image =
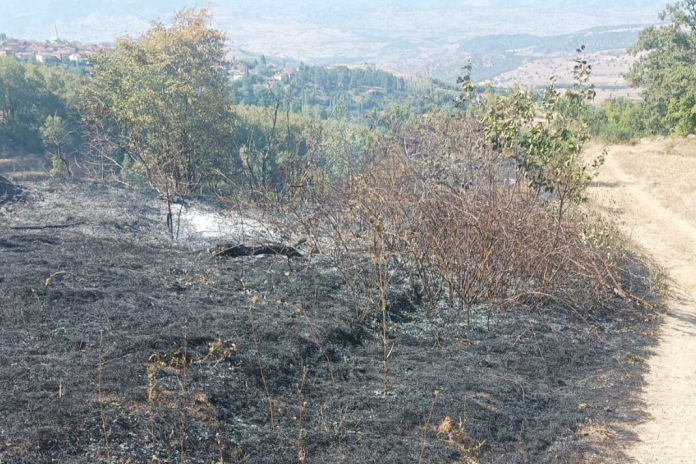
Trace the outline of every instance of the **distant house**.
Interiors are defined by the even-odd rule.
[[[0,56],[13,56],[14,54],[14,50],[6,49],[6,48],[4,49],[0,49]]]
[[[236,81],[243,80],[246,74],[245,72],[237,71],[236,71],[232,73],[232,77],[233,81]]]
[[[81,65],[85,63],[85,61],[80,53],[73,53],[68,56],[69,61],[78,65]]]
[[[55,55],[45,54],[36,54],[35,58],[38,63],[49,64],[56,64],[61,62],[61,58]]]
[[[265,79],[265,84],[269,86],[273,86],[275,85],[277,81],[272,77]]]
[[[36,54],[29,52],[17,52],[19,53],[15,53],[15,57],[18,59],[25,61],[29,61],[36,56],[34,55]]]

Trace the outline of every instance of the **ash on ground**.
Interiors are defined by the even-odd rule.
[[[222,208],[202,199],[173,207],[178,233],[174,241],[165,225],[167,206],[156,195],[93,184],[54,181],[22,185],[22,201],[7,201],[0,209],[0,434],[1,463],[93,462],[288,463],[455,463],[626,462],[620,444],[634,439],[625,426],[642,419],[637,398],[658,315],[620,300],[613,310],[579,315],[557,306],[534,312],[521,309],[479,308],[471,324],[446,309],[429,307],[412,298],[407,285],[394,284],[388,292],[388,395],[384,395],[383,352],[379,314],[368,307],[367,317],[361,319],[340,272],[327,258],[304,251],[301,257],[269,254],[235,257],[212,257],[207,248],[215,243],[284,241],[283,233],[264,223],[262,216]]]

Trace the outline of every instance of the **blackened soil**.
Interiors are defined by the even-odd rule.
[[[373,311],[361,322],[339,271],[321,256],[290,258],[272,255],[212,258],[204,246],[170,242],[165,226],[164,206],[152,195],[94,185],[54,182],[24,185],[25,200],[5,204],[0,211],[0,455],[1,463],[93,462],[290,463],[419,463],[480,462],[490,463],[627,462],[620,445],[633,438],[622,427],[640,418],[634,393],[640,385],[656,316],[618,301],[619,308],[581,315],[557,307],[534,313],[519,309],[477,308],[469,330],[465,318],[415,302],[399,283],[389,290],[388,396],[383,394],[383,356],[378,315]],[[453,420],[452,438],[432,430],[448,416]]]
[[[17,198],[21,193],[21,189],[9,181],[4,177],[0,175],[0,207],[4,204]]]

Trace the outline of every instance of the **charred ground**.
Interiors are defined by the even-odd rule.
[[[619,299],[606,311],[582,314],[555,305],[534,313],[521,309],[481,308],[471,327],[444,307],[429,307],[413,297],[407,285],[393,285],[389,294],[389,395],[382,395],[382,348],[376,314],[358,321],[340,271],[324,256],[301,249],[302,257],[273,256],[212,257],[204,240],[170,240],[165,225],[165,206],[155,195],[92,184],[54,181],[21,185],[23,193],[0,206],[0,400],[0,461],[4,463],[74,462],[187,462],[312,463],[356,462],[407,463],[484,462],[488,463],[599,462],[626,460],[616,442],[633,439],[621,426],[640,419],[635,391],[639,388],[657,321],[658,313]],[[647,271],[636,264],[638,278],[624,284],[636,293],[647,292]],[[198,200],[190,206],[225,213],[210,202]],[[444,420],[449,415],[453,422],[451,440]]]

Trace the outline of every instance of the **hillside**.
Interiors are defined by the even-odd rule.
[[[414,296],[406,278],[397,274],[388,294],[390,392],[382,395],[381,329],[372,314],[356,319],[353,291],[329,253],[315,253],[308,244],[299,246],[300,255],[214,256],[208,248],[220,242],[296,241],[302,232],[268,213],[234,207],[198,198],[176,207],[179,219],[174,240],[165,227],[166,204],[153,194],[94,184],[53,180],[19,184],[21,191],[0,185],[9,196],[0,213],[0,341],[0,407],[4,413],[0,434],[0,460],[14,463],[59,462],[253,462],[258,463],[317,462],[528,463],[627,462],[611,439],[641,418],[633,392],[641,385],[647,348],[654,343],[652,313],[614,296],[610,309],[579,313],[553,302],[537,311],[479,305],[468,323],[443,303],[432,306]],[[638,265],[623,288],[644,292],[645,270]]]
[[[633,37],[632,29],[621,25],[643,25],[654,23],[664,3],[660,0],[610,1],[579,4],[565,0],[542,2],[538,0],[500,3],[470,0],[456,5],[446,1],[434,2],[395,1],[361,2],[357,5],[344,0],[319,4],[308,1],[285,3],[263,1],[218,1],[211,4],[216,26],[226,30],[231,42],[240,52],[258,56],[262,54],[297,65],[301,62],[311,65],[370,63],[379,67],[427,77],[436,77],[452,83],[469,59],[473,60],[480,71],[475,79],[482,80],[518,67],[527,57],[509,51],[532,47],[539,53],[571,52],[583,42],[593,52],[627,47]],[[67,39],[96,42],[112,41],[116,34],[128,33],[137,35],[145,30],[152,18],[168,19],[173,11],[183,6],[186,2],[112,0],[105,2],[84,2],[72,0],[50,2],[7,0],[3,3],[4,13],[0,18],[0,31],[11,36],[44,39],[54,35],[54,24]]]
[[[562,86],[573,85],[573,60],[576,54],[572,52],[546,54],[527,51],[522,51],[513,55],[519,65],[513,69],[507,70],[483,81],[497,87],[508,88],[516,84],[541,88],[548,84],[550,77],[554,76],[558,84]],[[599,51],[591,51],[587,55],[587,60],[592,66],[591,82],[597,87],[597,95],[594,102],[598,104],[611,97],[623,97],[637,101],[640,97],[640,89],[630,89],[623,76],[635,61],[634,57],[627,54],[626,49],[607,49]]]
[[[330,117],[364,118],[374,110],[381,111],[397,105],[407,105],[412,114],[423,114],[435,108],[452,109],[459,94],[457,87],[445,85],[441,82],[399,73],[388,72],[366,65],[307,66],[302,64],[298,67],[277,67],[271,64],[262,64],[255,60],[236,62],[230,72],[232,76],[233,101],[237,104],[273,107],[278,101],[286,102],[291,112],[326,119]]]

